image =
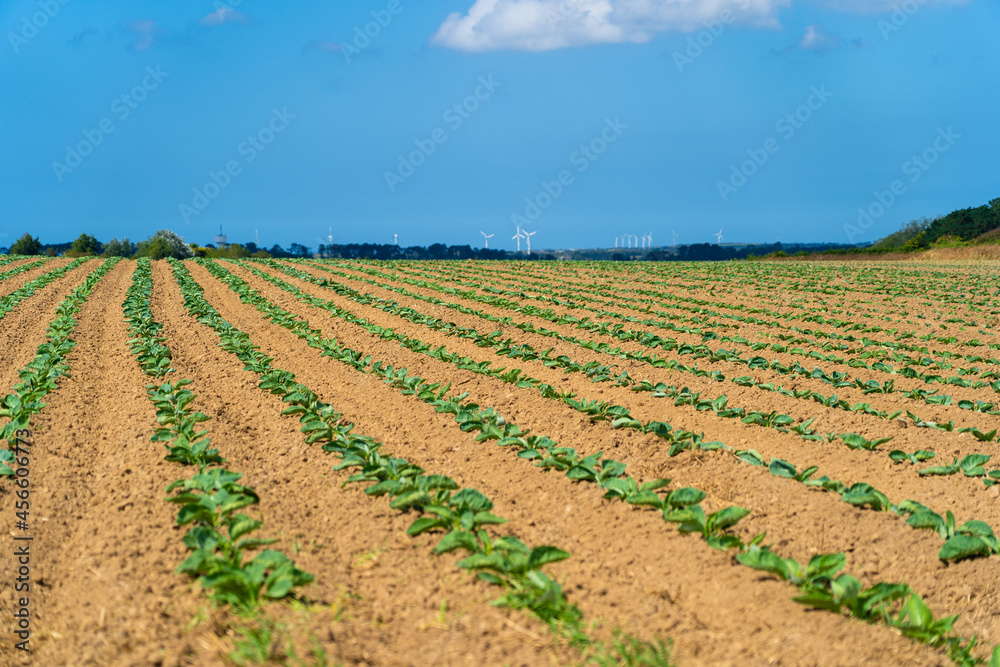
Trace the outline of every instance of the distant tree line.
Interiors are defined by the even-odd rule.
[[[937,218],[922,218],[905,223],[899,230],[877,241],[864,250],[836,250],[827,254],[881,254],[907,252],[916,252],[932,248],[952,247],[988,243],[1000,243],[1000,197],[982,206],[957,210]]]
[[[168,257],[183,259],[192,257],[239,258],[245,257],[276,258],[306,258],[315,256],[311,247],[296,243],[290,244],[287,250],[277,243],[268,249],[258,247],[256,243],[230,244],[221,249],[211,244],[203,246],[187,243],[173,231],[162,230],[143,241],[134,244],[127,238],[120,239],[114,238],[103,244],[91,235],[83,234],[72,243],[54,244],[41,244],[38,238],[26,233],[8,249],[0,249],[12,255],[62,255],[74,257],[92,256],[162,259]],[[400,259],[426,260],[465,259],[500,260],[513,258],[537,260],[555,259],[554,255],[537,253],[529,256],[524,253],[509,253],[503,250],[477,249],[467,245],[450,246],[443,244],[434,244],[428,247],[418,246],[402,247],[390,244],[320,244],[315,254],[324,258],[389,260]]]
[[[203,246],[187,243],[173,231],[161,230],[147,239],[134,244],[128,238],[114,239],[102,244],[92,235],[82,234],[73,243],[45,245],[27,233],[11,246],[8,253],[20,255],[38,255],[93,256],[161,259],[169,257],[184,259],[194,257],[217,258],[305,258],[317,256],[323,258],[379,260],[548,260],[565,259],[595,261],[721,261],[768,255],[785,256],[789,253],[848,248],[856,252],[860,246],[845,246],[838,244],[773,244],[742,246],[727,246],[705,243],[647,250],[631,249],[594,249],[559,251],[555,254],[542,252],[510,252],[500,249],[474,248],[468,245],[454,245],[438,244],[404,247],[391,244],[320,244],[314,253],[309,246],[293,243],[286,249],[277,244],[267,248],[260,248],[253,242],[230,244],[220,248],[210,244]]]
[[[26,233],[15,242],[7,251],[10,255],[41,255],[56,256],[61,254],[72,257],[93,256],[163,259],[169,257],[183,259],[196,256],[193,250],[178,234],[168,230],[160,230],[145,240],[135,244],[127,238],[119,239],[113,238],[105,244],[100,243],[94,236],[82,234],[70,244],[41,244],[38,238]]]

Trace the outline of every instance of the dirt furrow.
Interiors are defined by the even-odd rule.
[[[453,556],[433,557],[430,537],[409,539],[404,532],[414,519],[389,508],[385,500],[368,497],[355,487],[340,488],[350,474],[330,469],[337,459],[316,446],[306,446],[297,418],[279,415],[286,405],[277,397],[257,388],[257,375],[244,369],[241,360],[219,348],[216,334],[185,313],[180,293],[166,262],[155,262],[154,267],[154,319],[163,322],[178,376],[195,380],[190,387],[198,396],[192,408],[212,416],[209,427],[213,444],[227,460],[226,468],[244,473],[246,482],[258,491],[266,536],[282,538],[279,547],[317,580],[304,590],[308,612],[303,618],[285,618],[294,633],[303,637],[300,653],[309,651],[311,638],[320,643],[330,658],[352,664],[400,665],[413,663],[458,665],[495,664],[528,665],[572,658],[565,650],[553,651],[547,628],[521,613],[503,613],[483,602],[496,592],[455,568]],[[416,442],[428,437],[420,423],[401,423],[386,444],[386,454],[395,452],[397,441]]]
[[[35,356],[38,346],[46,340],[48,326],[56,316],[56,308],[68,294],[86,280],[87,276],[101,266],[100,260],[86,263],[37,291],[0,319],[0,389],[5,395],[19,379],[19,373]],[[59,267],[46,264],[46,272]]]
[[[946,612],[953,613],[948,604],[973,588],[978,577],[1000,575],[1000,560],[979,561],[972,569],[963,564],[948,568],[935,559],[941,541],[933,534],[916,532],[896,516],[857,510],[839,501],[837,496],[808,490],[792,481],[775,479],[767,472],[718,455],[686,454],[675,460],[666,456],[667,446],[657,437],[591,426],[584,417],[558,402],[542,400],[534,389],[514,387],[397,347],[393,351],[381,347],[376,357],[434,381],[452,380],[481,404],[494,406],[521,424],[550,435],[589,454],[598,448],[589,443],[596,439],[643,478],[670,477],[679,483],[713,491],[717,498],[755,510],[741,529],[747,538],[762,530],[780,538],[778,545],[797,558],[807,559],[818,552],[846,550],[849,564],[874,580],[908,581]],[[912,469],[890,463],[884,452],[849,451],[839,445],[806,443],[795,436],[673,407],[671,403],[619,388],[594,386],[578,375],[570,375],[528,364],[527,374],[584,397],[618,402],[642,420],[661,419],[685,429],[703,431],[707,440],[721,440],[733,447],[758,448],[768,462],[772,456],[794,462],[800,470],[816,464],[821,472],[850,484],[864,480],[899,502],[911,498],[943,512],[951,509],[962,521],[975,518],[1000,527],[1000,517],[995,502],[1000,488],[984,489],[977,480],[917,477]],[[309,320],[311,325],[355,349],[364,349],[370,337],[366,332],[295,301],[292,296],[235,266],[235,272],[275,303]],[[485,354],[471,343],[426,330],[417,339],[477,358]],[[974,632],[1000,637],[994,604],[968,602],[961,611],[990,615]],[[403,331],[407,323],[372,308],[362,313],[374,323]],[[328,291],[291,278],[302,289],[318,295]],[[825,536],[817,549],[811,536]],[[507,367],[526,367],[515,359]],[[576,434],[585,434],[582,443]]]
[[[731,397],[746,397],[752,405],[771,402],[773,393],[754,387],[742,387],[727,382],[722,384],[681,371],[658,369],[641,362],[621,359],[617,356],[589,350],[576,345],[445,308],[436,306],[363,282],[344,279],[308,265],[296,265],[300,269],[318,277],[334,279],[360,292],[408,306],[424,313],[487,333],[500,329],[504,336],[533,346],[537,350],[553,348],[553,355],[564,354],[580,364],[592,361],[615,366],[616,374],[624,371],[637,380],[646,379],[706,392],[706,396],[724,393]],[[727,376],[749,375],[758,383],[772,383],[793,390],[807,390],[827,396],[836,395],[850,404],[867,403],[874,409],[889,412],[909,410],[925,420],[940,423],[955,421],[955,428],[977,427],[985,431],[1000,427],[1000,417],[963,410],[955,406],[930,405],[906,399],[898,392],[888,396],[863,394],[860,389],[849,387],[835,389],[818,379],[788,376],[769,370],[750,370],[744,365],[700,359],[696,363],[701,370],[717,370]],[[791,400],[785,406],[811,417],[818,414],[817,427],[821,432],[825,430],[865,434],[874,429],[881,433],[887,423],[875,416],[823,408],[813,401]],[[411,286],[405,286],[412,293],[438,297],[450,303],[469,306],[491,315],[513,317],[518,321],[533,321],[535,325],[589,341],[600,341],[599,337],[566,325],[561,326],[536,318]],[[661,358],[674,358],[691,366],[693,359],[636,344],[611,341],[611,344],[630,352],[655,355]],[[919,436],[937,442],[954,442],[954,434],[942,431]],[[905,419],[891,425],[891,435],[903,435],[912,424],[903,424]],[[327,290],[323,290],[333,300],[341,298]],[[982,393],[968,395],[981,399]],[[947,391],[954,395],[954,387],[948,387]],[[830,419],[825,421],[821,415],[830,415]],[[829,429],[823,425],[829,421]]]
[[[709,440],[721,438],[721,432],[728,435],[727,445],[748,447],[764,440],[760,448],[766,455],[789,460],[804,468],[811,465],[820,465],[821,473],[846,482],[888,477],[884,491],[896,498],[915,498],[921,494],[940,503],[942,488],[954,487],[954,481],[938,478],[919,478],[912,467],[890,464],[885,448],[872,452],[847,450],[843,442],[825,443],[806,442],[791,434],[782,434],[767,428],[745,425],[738,420],[722,419],[709,412],[697,412],[692,406],[675,407],[672,399],[657,399],[647,392],[638,393],[606,383],[594,384],[580,374],[565,374],[561,370],[548,368],[539,360],[529,361],[499,357],[469,340],[446,335],[373,308],[368,309],[331,291],[287,275],[272,272],[307,293],[328,300],[383,327],[389,327],[436,347],[441,346],[479,362],[490,361],[497,367],[520,368],[528,375],[564,390],[572,390],[582,399],[604,400],[627,407],[639,421],[666,421],[679,429],[705,431]],[[730,400],[729,406],[742,406],[763,412],[797,412],[807,417],[816,417],[813,427],[820,433],[868,432],[895,436],[890,446],[910,451],[933,448],[943,464],[972,453],[993,452],[994,446],[976,440],[970,435],[914,428],[902,420],[886,421],[806,403],[777,394],[689,376],[698,382],[691,383],[659,369],[651,369],[660,373],[656,379],[691,387],[695,391],[705,390],[710,398],[724,393]],[[292,295],[269,284],[241,267],[228,263],[227,267],[282,307],[317,322],[322,322],[320,311],[307,308]],[[964,509],[1000,523],[1000,514],[994,511],[993,493],[982,486],[980,481],[969,479],[958,504],[973,503]],[[365,334],[356,328],[354,344],[363,344]],[[431,360],[417,359],[421,363],[433,364]],[[334,330],[337,336],[344,336],[343,330]]]
[[[497,502],[498,513],[511,519],[511,527],[532,543],[552,543],[571,551],[576,556],[556,569],[567,577],[574,598],[590,617],[674,636],[685,662],[704,664],[761,664],[768,659],[793,664],[857,664],[886,658],[855,655],[852,650],[869,651],[867,642],[850,643],[846,635],[864,630],[896,639],[892,632],[850,623],[826,614],[809,614],[790,602],[791,589],[733,565],[731,555],[712,551],[696,540],[681,537],[654,513],[631,511],[620,504],[607,504],[593,488],[573,484],[562,477],[545,474],[491,446],[476,443],[445,416],[410,397],[403,397],[372,376],[342,370],[346,368],[321,356],[288,331],[261,321],[260,315],[200,267],[191,266],[192,273],[205,288],[206,296],[228,321],[248,333],[282,367],[296,372],[299,378],[359,425],[360,430],[389,442],[404,423],[421,423],[424,432],[440,433],[442,437],[415,443],[401,441],[393,450],[424,467],[443,472],[486,493]],[[580,444],[580,438],[606,437],[600,430],[576,431],[576,417],[517,395],[517,409],[497,408],[518,422],[557,436],[574,433],[564,444]],[[762,639],[776,624],[794,623],[798,628],[823,625],[787,639],[780,648]],[[903,652],[888,660],[898,664],[910,650],[924,651],[914,645],[903,648],[894,642],[884,644],[885,650]],[[370,336],[368,351],[386,359],[394,350]],[[477,383],[488,383],[488,377],[463,383],[461,373],[448,370],[462,389],[477,392]],[[807,637],[816,631],[832,639],[821,651]],[[707,639],[719,631],[736,638],[724,646]],[[831,645],[846,648],[848,655],[828,654]],[[700,567],[677,569],[673,564],[697,561]],[[549,421],[555,413],[562,426],[554,429]],[[916,660],[938,662],[938,657],[924,656]],[[709,603],[715,611],[709,616],[702,612]]]
[[[714,287],[710,290],[689,292],[687,296],[703,299],[717,304],[717,310],[725,311],[727,306],[753,304],[754,308],[761,308],[784,288],[778,287],[764,292],[765,298],[761,300],[748,293],[748,287],[742,285],[737,296],[729,296],[729,291],[717,291]],[[452,283],[456,286],[462,286],[454,280],[499,280],[498,287],[518,291],[523,289],[523,285],[517,282],[518,274],[511,275],[509,271],[491,270],[487,272],[470,269],[471,273],[460,269],[453,272],[429,271],[443,283]],[[880,303],[878,309],[864,308],[858,304],[837,304],[821,303],[816,307],[827,317],[836,314],[838,309],[850,320],[864,320],[863,312],[875,312],[880,317],[884,316],[884,303]],[[668,293],[682,289],[678,286],[649,284],[632,277],[623,286],[627,289],[635,288],[651,290],[655,292]],[[635,315],[646,306],[629,301],[624,307],[586,302],[587,307],[603,309],[627,315]],[[531,279],[544,281],[554,287],[572,291],[575,284],[562,279],[533,275]],[[760,334],[753,324],[719,317],[716,321],[739,325],[741,334],[747,336]],[[824,331],[844,334],[843,330],[832,325],[801,321],[798,326]],[[941,344],[935,340],[934,349],[940,351],[948,351],[959,354],[968,354],[970,348],[955,344]],[[910,324],[909,330],[918,335],[929,332],[926,326],[921,327],[909,320],[888,319],[889,324]],[[758,318],[773,319],[783,314],[770,308],[766,314],[756,314]],[[685,304],[666,299],[660,302],[659,306],[668,309]],[[547,302],[528,297],[526,301],[537,301],[537,306],[548,307]],[[607,297],[587,292],[588,297],[606,301]],[[635,294],[631,297],[657,300],[655,296]],[[807,314],[812,311],[793,311],[789,313],[796,317]],[[977,336],[973,334],[968,336],[955,335],[962,340],[969,340]],[[616,279],[605,284],[608,288],[621,283]],[[803,293],[798,291],[788,291],[799,297]],[[604,276],[597,279],[609,281],[612,277]],[[684,316],[689,314],[685,311],[680,309],[678,313]],[[911,317],[918,311],[907,311]],[[626,291],[622,294],[627,298],[631,293]],[[924,317],[932,317],[934,314],[928,312]],[[794,320],[784,326],[795,325]],[[591,282],[593,278],[588,277],[586,282]],[[803,302],[808,308],[808,299]],[[876,338],[886,334],[875,334]],[[638,311],[628,307],[635,306]],[[765,327],[764,332],[771,330]],[[934,330],[943,333],[945,330]],[[962,329],[957,329],[960,335]],[[734,310],[733,314],[740,312]]]
[[[47,400],[48,405],[36,418],[31,476],[33,524],[31,602],[34,614],[30,656],[10,655],[11,642],[0,644],[0,654],[13,665],[117,665],[158,664],[169,655],[163,649],[169,640],[183,645],[185,627],[202,605],[183,580],[171,573],[185,553],[179,537],[172,528],[173,509],[162,501],[166,484],[173,479],[173,468],[148,440],[155,424],[154,411],[144,392],[145,379],[126,346],[127,333],[120,308],[130,282],[132,263],[124,261],[100,281],[80,312],[74,337],[79,343],[70,356],[71,374]],[[5,533],[2,548],[4,555],[13,553],[12,539]],[[4,595],[2,605],[9,610],[10,598]],[[5,492],[4,507],[11,501]]]

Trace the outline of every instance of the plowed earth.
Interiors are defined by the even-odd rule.
[[[427,302],[426,296],[630,352],[652,353],[644,347],[476,299],[500,294],[511,302],[700,344],[703,335],[675,332],[611,315],[669,321],[769,345],[793,326],[843,336],[845,328],[794,319],[815,312],[896,330],[866,333],[883,344],[850,343],[845,359],[894,342],[930,346],[925,355],[984,373],[1000,368],[988,359],[1000,355],[991,321],[1000,309],[988,285],[991,267],[957,265],[777,266],[773,274],[734,266],[691,265],[622,270],[612,265],[317,262],[281,264],[437,318],[583,363],[597,361],[638,380],[688,387],[711,399],[725,393],[731,407],[788,414],[799,424],[813,417],[816,431],[895,438],[873,451],[850,451],[840,441],[818,442],[729,418],[532,361],[498,356],[493,349],[361,303],[262,263],[254,267],[378,325],[451,352],[511,369],[584,398],[625,406],[640,422],[663,421],[739,449],[751,449],[847,483],[869,482],[896,503],[913,498],[934,510],[1000,527],[997,487],[963,475],[920,477],[917,469],[974,453],[996,455],[997,442],[979,442],[958,427],[1000,428],[1000,416],[911,400],[901,390],[928,387],[960,399],[1000,402],[994,389],[931,385],[884,371],[816,363],[863,380],[897,380],[895,393],[865,396],[857,387],[836,390],[848,402],[866,401],[877,410],[911,410],[928,421],[955,421],[955,432],[919,428],[904,418],[889,420],[630,360]],[[363,433],[384,443],[383,451],[489,495],[505,523],[496,532],[567,550],[573,557],[547,568],[603,639],[616,627],[643,640],[670,639],[678,665],[949,665],[947,656],[885,627],[797,605],[794,586],[736,563],[734,553],[711,549],[697,535],[682,535],[656,513],[605,500],[596,486],[574,482],[461,430],[453,417],[326,355],[271,321],[199,263],[185,265],[219,314]],[[164,488],[185,473],[151,437],[157,418],[144,388],[150,382],[130,352],[122,304],[137,264],[124,260],[99,282],[78,316],[69,372],[32,420],[31,652],[18,651],[9,629],[15,602],[14,486],[0,477],[2,571],[0,665],[230,665],[246,620],[215,604],[186,576],[173,571],[188,554]],[[172,352],[173,379],[189,378],[214,446],[259,494],[263,533],[316,579],[293,602],[269,602],[264,615],[283,629],[282,641],[270,647],[271,664],[424,665],[552,665],[579,663],[581,656],[530,614],[490,606],[498,591],[456,566],[456,554],[433,555],[438,535],[406,536],[412,517],[346,483],[351,471],[334,471],[335,457],[305,443],[297,417],[280,415],[286,404],[258,387],[258,376],[222,347],[215,332],[188,314],[168,263],[154,261],[152,311]],[[672,458],[662,438],[596,421],[531,387],[519,387],[404,347],[303,301],[235,262],[218,262],[269,301],[309,324],[319,335],[432,382],[449,383],[482,407],[493,407],[509,421],[586,455],[599,452],[624,463],[637,480],[665,478],[706,491],[706,512],[736,504],[752,512],[730,531],[746,540],[763,531],[777,552],[804,562],[818,553],[846,553],[846,570],[866,584],[907,582],[939,617],[961,613],[954,630],[988,648],[1000,642],[1000,556],[947,563],[936,558],[942,540],[932,531],[912,529],[899,515],[859,508],[719,452],[685,452]],[[0,320],[0,389],[8,393],[43,341],[60,301],[101,264],[92,260],[33,294]],[[697,368],[829,394],[829,384],[702,358]],[[784,329],[710,315],[690,324],[692,298],[716,313],[739,314],[741,305],[771,311]],[[936,459],[918,467],[890,462],[888,449],[933,449]],[[56,260],[0,282],[0,297],[66,262]],[[791,364],[802,356],[738,350]],[[692,358],[657,348],[658,357],[694,365]],[[834,339],[816,335],[806,353]],[[955,342],[922,342],[928,331]]]

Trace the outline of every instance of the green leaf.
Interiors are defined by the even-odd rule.
[[[413,491],[400,495],[390,502],[390,508],[405,511],[414,507],[420,507],[432,504],[433,501],[428,493],[424,491]]]
[[[490,499],[480,492],[474,489],[467,488],[459,491],[451,497],[449,504],[457,510],[469,509],[475,512],[487,511],[493,508],[493,504]]]
[[[934,621],[933,613],[917,594],[912,594],[903,605],[896,625],[902,629],[910,628],[926,630],[932,626]],[[903,623],[907,618],[909,622]]]
[[[776,458],[772,458],[769,468],[770,474],[780,477],[794,479],[798,473],[794,466],[786,461]]]
[[[532,550],[529,556],[528,563],[528,569],[538,569],[546,564],[561,561],[569,558],[570,554],[563,550],[550,546],[539,546]]]
[[[938,557],[942,560],[948,561],[957,560],[978,556],[988,556],[991,552],[989,545],[979,538],[967,535],[955,535],[946,542],[939,552]]]
[[[760,467],[764,467],[764,460],[760,453],[753,449],[749,450],[739,450],[733,453],[735,456],[741,460],[749,464]]]
[[[434,554],[443,554],[461,548],[463,548],[470,552],[476,552],[478,549],[478,545],[473,534],[465,531],[455,530],[445,535],[434,549]]]
[[[846,561],[845,553],[837,553],[835,554],[823,554],[812,557],[806,569],[805,578],[809,581],[814,581],[820,579],[831,579],[845,567]]]
[[[663,505],[663,499],[652,491],[641,491],[639,492],[628,496],[624,499],[628,504],[643,506],[651,506],[657,508],[661,508]]]
[[[229,527],[230,539],[235,541],[246,534],[255,530],[261,526],[261,522],[242,514],[238,514],[230,520]]]
[[[750,514],[750,510],[741,507],[731,506],[713,514],[709,517],[710,525],[716,530],[723,530],[736,524],[743,518]]]
[[[789,572],[788,567],[784,560],[766,548],[754,547],[744,553],[737,555],[737,561],[746,566],[754,569],[771,573],[785,580],[789,579]]]
[[[673,508],[684,508],[701,503],[707,497],[706,494],[698,489],[690,487],[685,487],[677,490],[670,493],[666,500],[668,505]]]
[[[418,519],[412,523],[406,532],[408,536],[415,537],[427,531],[438,527],[442,527],[443,521],[439,518],[434,518],[424,517]]]

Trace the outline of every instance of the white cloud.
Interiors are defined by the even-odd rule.
[[[593,44],[649,41],[656,33],[667,31],[692,32],[705,29],[706,25],[728,17],[728,23],[771,28],[779,28],[778,10],[791,6],[793,0],[475,0],[468,13],[451,13],[432,38],[433,45],[469,52],[479,52],[506,49],[540,51]],[[802,0],[845,11],[889,11],[898,0]],[[926,0],[928,4],[964,4],[968,0]],[[816,39],[827,37],[817,32]]]
[[[773,26],[777,25],[775,9],[790,4],[791,0],[476,0],[466,15],[451,13],[432,39],[433,43],[445,47],[472,52],[505,49],[540,51],[599,43],[648,42],[657,31],[674,30],[688,32],[705,28],[705,22],[718,21],[725,10],[732,12],[734,22]]]
[[[211,12],[198,21],[200,25],[208,27],[214,27],[228,23],[237,23],[245,25],[249,22],[249,17],[241,12],[231,7],[225,6],[221,6],[218,10]]]
[[[798,45],[798,49],[820,52],[824,52],[832,50],[839,46],[839,41],[837,37],[830,35],[824,33],[816,23],[806,27],[806,31]]]
[[[148,19],[130,21],[125,24],[125,30],[134,35],[134,40],[129,46],[130,50],[137,52],[147,51],[157,44],[161,37],[165,34],[165,30],[158,24],[156,20]]]

